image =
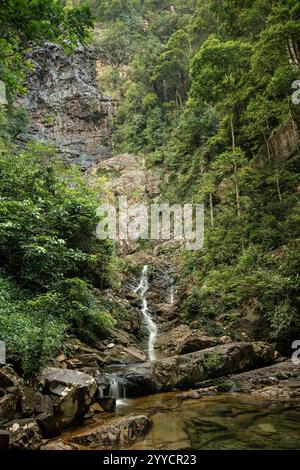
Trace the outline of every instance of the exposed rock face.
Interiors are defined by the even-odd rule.
[[[46,43],[41,47],[33,49],[30,58],[36,68],[28,78],[26,85],[29,94],[17,102],[17,105],[25,107],[29,111],[30,122],[29,133],[20,137],[24,140],[39,140],[54,144],[64,160],[73,163],[78,163],[85,169],[90,167],[102,159],[110,156],[111,132],[111,122],[117,104],[108,97],[102,95],[96,84],[96,58],[91,49],[84,47],[79,47],[74,54],[66,55],[62,48],[52,43]]]
[[[198,351],[212,347],[217,346],[221,342],[214,338],[199,334],[197,331],[193,331],[186,335],[179,343],[175,352],[178,355],[182,355]]]
[[[267,159],[270,153],[271,160],[280,160],[289,158],[293,154],[298,151],[299,152],[300,145],[299,130],[295,121],[289,119],[286,123],[272,133],[268,143],[269,147],[269,151],[266,143],[260,150],[257,157],[259,159]]]
[[[169,352],[169,354],[181,355],[206,349],[224,343],[220,338],[211,337],[206,335],[200,329],[192,329],[187,325],[182,324],[170,329],[168,329],[159,336],[157,342],[156,346]]]
[[[116,419],[105,425],[101,426],[96,429],[84,434],[72,438],[72,442],[79,444],[100,448],[106,446],[113,446],[115,447],[120,445],[125,446],[132,444],[137,438],[143,436],[149,429],[151,425],[151,419],[143,415],[138,416],[134,416]]]
[[[54,416],[57,422],[62,429],[74,424],[79,423],[83,420],[84,415],[88,410],[94,395],[97,389],[97,384],[95,379],[87,374],[80,372],[66,369],[48,368],[42,372],[41,379],[44,386],[44,391],[52,397],[54,404]]]
[[[122,374],[127,383],[126,392],[128,397],[140,396],[177,389],[186,389],[195,386],[201,382],[210,378],[220,377],[257,367],[269,364],[275,359],[275,353],[272,347],[259,345],[255,348],[252,343],[231,343],[180,356],[176,356],[151,363],[138,364],[134,367],[127,368]]]

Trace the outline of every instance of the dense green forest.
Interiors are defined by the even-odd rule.
[[[300,3],[296,0],[104,0],[59,2],[52,0],[1,0],[0,5],[0,79],[6,83],[8,103],[0,112],[0,332],[8,346],[10,358],[25,374],[35,372],[60,348],[65,331],[73,332],[90,344],[114,319],[94,291],[110,286],[113,249],[110,243],[99,242],[95,236],[96,217],[95,210],[101,199],[76,168],[66,169],[56,158],[52,148],[36,143],[20,149],[14,138],[26,125],[26,111],[12,107],[15,97],[26,92],[22,81],[32,66],[24,52],[46,40],[61,43],[70,54],[79,42],[90,42],[107,68],[102,86],[120,101],[114,124],[114,153],[128,152],[145,155],[149,166],[161,169],[165,179],[163,196],[166,201],[204,203],[206,210],[206,242],[202,252],[183,253],[181,257],[182,320],[205,325],[222,313],[224,323],[250,311],[266,319],[274,337],[287,336],[300,327],[299,308],[299,152],[288,158],[275,154],[269,142],[275,131],[292,121],[300,125],[300,108],[292,103],[292,83],[300,77]]]
[[[95,2],[95,15],[103,25],[103,32],[94,39],[102,59],[111,66],[107,81],[121,91],[121,103],[115,120],[114,139],[117,153],[127,151],[146,155],[149,166],[159,166],[165,175],[164,197],[171,202],[182,201],[204,203],[206,208],[206,243],[203,251],[184,255],[182,284],[184,292],[183,312],[186,319],[204,324],[222,313],[224,324],[246,312],[260,315],[268,322],[275,337],[286,335],[299,326],[299,153],[288,159],[274,154],[269,140],[275,131],[292,119],[299,125],[299,108],[292,103],[292,84],[299,76],[300,5],[296,0],[218,1],[137,1]],[[125,80],[119,73],[121,63],[127,67]]]
[[[24,60],[24,52],[33,45],[49,40],[64,44],[69,50],[88,37],[92,23],[92,16],[89,8],[85,6],[66,10],[60,1],[29,1],[9,0],[0,3],[1,31],[0,78],[6,84],[8,105],[1,107],[0,152],[0,260],[0,323],[1,339],[5,341],[8,353],[8,360],[17,366],[22,373],[30,376],[47,363],[61,348],[65,332],[75,333],[78,337],[92,344],[96,338],[103,334],[103,327],[113,324],[113,318],[99,303],[93,292],[93,288],[101,289],[110,284],[109,266],[113,247],[107,242],[100,243],[96,237],[95,228],[98,221],[96,210],[100,202],[97,192],[88,187],[87,181],[76,168],[66,168],[56,157],[54,149],[34,142],[21,150],[15,141],[15,136],[26,127],[27,116],[25,110],[13,106],[14,97],[25,92],[22,79],[32,66],[29,59]]]

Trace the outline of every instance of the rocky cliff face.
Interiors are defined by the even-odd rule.
[[[80,164],[84,170],[110,156],[112,119],[117,103],[109,97],[103,95],[97,87],[96,58],[92,50],[85,47],[79,47],[74,54],[66,55],[63,49],[55,44],[47,43],[41,47],[35,48],[29,56],[36,69],[27,78],[26,87],[28,91],[27,95],[18,101],[17,105],[25,107],[29,113],[30,125],[27,134],[21,136],[22,141],[35,140],[46,141],[55,145],[59,154],[68,162]]]

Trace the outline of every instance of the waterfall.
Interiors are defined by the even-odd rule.
[[[152,319],[148,309],[148,305],[147,300],[145,296],[149,288],[148,275],[148,267],[146,264],[143,268],[142,272],[139,286],[134,291],[139,293],[142,303],[142,310],[143,318],[149,334],[148,341],[148,357],[150,361],[156,360],[155,354],[155,350],[154,348],[156,340],[158,330],[157,326]]]
[[[126,386],[122,378],[118,377],[116,374],[111,373],[106,375],[107,378],[109,383],[109,387],[108,396],[115,398],[118,402],[126,399]]]
[[[174,279],[171,277],[169,277],[170,294],[170,304],[172,305],[174,304],[175,290],[175,286]]]
[[[174,285],[172,284],[170,288],[170,304],[173,305],[174,303]]]

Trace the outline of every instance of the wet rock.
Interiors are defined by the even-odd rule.
[[[42,395],[41,393],[35,393],[34,402],[34,411],[36,414],[47,413],[53,415],[53,403],[50,397],[46,395]]]
[[[40,429],[43,436],[43,437],[47,438],[51,438],[59,436],[61,432],[59,427],[53,416],[53,414],[45,412],[36,416],[36,421]]]
[[[7,394],[0,398],[0,418],[4,420],[9,421],[13,419],[15,417],[18,398],[16,395],[11,394]]]
[[[10,435],[8,431],[2,430],[0,428],[0,450],[7,450],[9,449]]]
[[[66,444],[61,440],[56,440],[54,441],[50,441],[40,447],[40,450],[45,451],[70,451],[74,450],[74,447],[70,445]]]
[[[12,423],[11,424],[8,430],[10,434],[10,445],[12,449],[19,450],[38,450],[42,443],[42,436],[39,427],[34,419],[24,419],[20,420],[17,420]]]
[[[78,436],[73,437],[71,441],[77,444],[100,448],[110,446],[114,448],[118,446],[127,446],[131,444],[140,437],[145,435],[150,428],[152,421],[149,417],[142,415],[138,416],[134,416],[119,418],[108,423],[93,430]]]
[[[96,400],[96,403],[100,405],[103,410],[107,412],[111,412],[115,411],[116,407],[116,399],[112,397],[105,397],[101,398],[97,398]]]
[[[7,366],[0,368],[0,388],[5,389],[9,388],[7,387],[18,386],[21,382],[22,384],[22,379],[15,373],[13,369]]]
[[[289,361],[273,364],[273,365],[230,376],[229,378],[213,380],[208,383],[204,382],[201,389],[186,392],[176,395],[182,399],[194,399],[215,395],[226,392],[236,392],[250,394],[269,400],[287,401],[288,400],[300,400],[300,368]],[[215,385],[210,385],[212,383]]]
[[[49,394],[53,401],[54,405],[54,416],[57,422],[62,429],[74,424],[82,422],[85,414],[88,410],[97,388],[96,382],[94,378],[81,372],[70,370],[52,368],[48,368],[43,371],[41,375],[41,380],[43,384],[45,393]]]
[[[35,408],[35,404],[36,392],[32,389],[28,387],[22,386],[20,389],[20,404],[22,417],[27,418],[25,417],[30,417],[34,414]]]
[[[261,347],[256,353],[252,344],[240,342],[222,345],[192,353],[160,360],[153,363],[138,364],[133,367],[126,368],[122,375],[127,382],[126,391],[128,397],[141,396],[158,392],[162,392],[177,389],[185,389],[197,386],[197,384],[211,378],[215,378],[220,377],[254,368],[261,364],[263,360],[259,355]],[[274,351],[272,347],[268,346],[273,352],[268,358],[275,357]]]
[[[210,337],[199,334],[197,331],[193,331],[187,335],[181,340],[176,349],[175,354],[182,355],[198,351],[212,347],[217,346],[221,342],[215,338]]]
[[[90,413],[94,414],[98,414],[104,411],[104,410],[100,404],[96,402],[95,404],[94,402],[94,404],[90,406],[89,411]]]

